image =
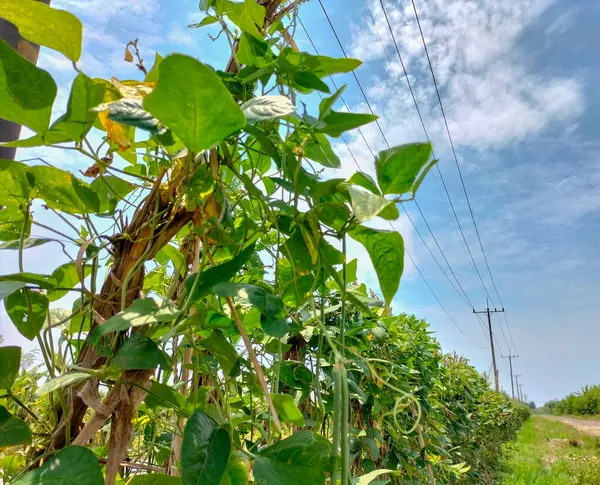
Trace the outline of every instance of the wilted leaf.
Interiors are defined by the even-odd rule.
[[[241,108],[248,122],[252,123],[260,121],[273,119],[290,115],[295,112],[295,107],[286,96],[276,95],[278,96],[257,96],[242,104]]]
[[[142,99],[130,98],[121,98],[119,100],[101,104],[92,109],[97,112],[108,111],[108,119],[126,125],[136,127],[155,134],[160,134],[166,132],[165,128],[160,125],[159,121],[144,109]]]

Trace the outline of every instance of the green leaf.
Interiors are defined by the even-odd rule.
[[[0,281],[0,300],[3,300],[11,294],[22,288],[26,287],[26,283],[21,281]]]
[[[101,175],[91,183],[91,188],[98,195],[100,205],[99,210],[100,213],[114,213],[117,206],[134,188],[134,185],[118,177],[111,175]]]
[[[404,261],[404,245],[402,237],[399,233],[374,229],[362,226],[359,226],[348,233],[353,239],[361,243],[366,249],[369,255],[378,278],[379,283],[385,301],[388,306],[397,292],[403,271]]]
[[[90,374],[83,372],[70,372],[49,380],[36,391],[35,397],[38,398],[56,390],[69,386],[75,383],[80,382],[89,378]]]
[[[182,485],[182,481],[180,477],[173,476],[167,475],[163,473],[157,473],[139,474],[134,474],[132,478],[127,480],[127,485]]]
[[[254,478],[257,485],[323,485],[331,466],[331,445],[325,438],[309,431],[300,431],[270,446],[259,451],[255,456],[253,471]]]
[[[297,70],[310,71],[320,78],[332,75],[338,73],[347,73],[353,71],[361,65],[361,61],[349,58],[333,58],[325,56],[314,55],[304,52],[297,52],[288,47],[282,50],[279,61],[283,63],[284,70]]]
[[[242,112],[230,93],[212,69],[191,57],[178,54],[173,54],[164,59],[159,66],[159,78],[156,89],[144,99],[144,108],[168,127],[194,152],[205,150],[222,141],[231,134],[244,127],[246,121]]]
[[[25,238],[23,242],[23,249],[26,249],[39,246],[53,241],[53,239],[41,238]],[[0,250],[18,250],[20,246],[20,240],[16,240],[8,241],[0,245]]]
[[[358,186],[352,185],[347,186],[352,202],[352,206],[355,217],[358,222],[363,222],[371,219],[381,214],[384,210],[391,211],[392,217],[395,213],[395,219],[400,215],[394,201],[390,201],[381,196],[372,193]]]
[[[432,151],[431,143],[413,143],[395,147],[379,152],[376,162],[377,180],[383,194],[402,194],[412,191],[419,177],[419,173],[428,164]]]
[[[21,354],[21,347],[15,346],[6,346],[4,347],[0,347],[0,389],[6,390],[10,389],[19,373]]]
[[[29,428],[25,422],[19,418],[12,415],[9,412],[5,407],[0,405],[0,448],[13,446],[21,444],[30,444],[32,441],[32,434]]]
[[[321,120],[327,125],[321,128],[318,128],[317,131],[335,137],[339,137],[345,131],[351,130],[374,121],[378,118],[376,115],[330,111],[330,113]]]
[[[187,406],[185,398],[176,390],[170,386],[153,381],[149,392],[144,400],[147,405],[152,409],[159,408],[167,408],[184,411],[186,410]]]
[[[74,214],[93,213],[99,213],[100,205],[99,197],[87,183],[77,178],[68,172],[55,167],[45,166],[34,166],[28,168],[26,171],[34,177],[34,188],[35,196],[44,200],[48,206],[61,211]]]
[[[261,38],[257,38],[247,33],[243,32],[239,41],[239,48],[237,54],[237,58],[240,63],[244,65],[258,68],[262,68],[272,63],[275,58],[267,43]],[[248,81],[245,77],[244,80]]]
[[[81,142],[92,126],[98,114],[90,110],[102,102],[104,98],[105,86],[101,83],[96,83],[95,81],[83,74],[79,74],[75,79],[72,86],[67,108],[67,112],[63,115],[50,127],[50,131],[45,138],[47,144],[51,144],[70,140]]]
[[[254,0],[244,0],[244,3],[235,3],[230,1],[226,2],[225,12],[231,21],[235,24],[243,31],[258,39],[264,39],[257,27],[262,27],[264,22],[265,14],[265,8]]]
[[[324,98],[321,102],[319,106],[319,119],[321,120],[326,117],[330,114],[333,106],[341,96],[347,85],[342,85],[332,96]]]
[[[71,289],[79,283],[79,277],[77,273],[77,267],[76,263],[68,263],[58,267],[58,268],[54,270],[51,276],[56,282],[56,286],[62,288],[67,288]],[[68,290],[62,290],[50,289],[47,294],[49,301],[56,301],[70,293]],[[84,266],[84,276],[87,277],[91,272],[91,266]]]
[[[56,287],[56,280],[51,276],[24,272],[22,273],[17,273],[5,275],[0,276],[0,282],[21,282],[33,284],[45,289],[52,289]]]
[[[248,477],[250,469],[250,462],[242,453],[233,453],[229,458],[225,472],[219,484],[220,485],[248,485]]]
[[[159,366],[166,370],[169,366],[163,353],[154,341],[139,332],[135,332],[123,345],[117,353],[114,359],[114,364],[118,367],[124,370],[131,369],[154,369]]]
[[[304,147],[304,156],[319,163],[325,167],[338,168],[341,166],[340,160],[333,150],[329,141],[326,136],[320,133],[315,133],[314,137],[310,138]]]
[[[378,477],[385,474],[398,474],[402,473],[402,470],[379,469],[355,478],[352,481],[352,485],[368,485]]]
[[[211,267],[205,270],[199,275],[199,279],[193,292],[191,292],[198,273],[193,274],[186,279],[186,289],[191,299],[192,303],[200,299],[210,293],[214,285],[229,280],[235,276],[238,272],[250,258],[254,252],[254,245],[250,245],[236,256],[230,260],[219,265]]]
[[[13,50],[5,41],[0,39],[0,117],[28,127],[37,133],[43,134],[47,132],[51,116],[52,106],[57,93],[57,87],[51,76],[45,71],[40,69]],[[10,0],[0,0],[0,12],[4,13],[2,5],[8,2],[15,5],[21,4]]]
[[[248,284],[228,283],[220,283],[213,286],[213,292],[220,297],[237,297],[247,299],[249,303],[255,306],[267,317],[274,317],[281,313],[284,307],[283,303],[280,298],[274,295],[267,289],[260,286]]]
[[[174,246],[170,245],[165,245],[159,252],[159,257],[163,256],[169,259],[173,264],[174,268],[178,270],[181,276],[184,277],[186,272],[186,262],[183,253]]]
[[[218,18],[211,15],[207,15],[201,22],[188,25],[187,28],[197,28],[213,24],[218,22],[219,20]]]
[[[240,361],[238,354],[233,346],[225,337],[222,332],[218,330],[214,330],[208,338],[203,339],[198,342],[201,346],[209,350],[211,353],[219,363],[226,376],[233,377],[239,373]]]
[[[27,166],[22,163],[0,159],[0,204],[14,206],[22,216],[22,211],[19,207],[25,205],[31,199],[32,187],[31,177],[27,174]]]
[[[276,410],[280,419],[285,422],[289,422],[297,426],[301,427],[305,425],[304,418],[297,406],[291,394],[271,394],[272,399]]]
[[[364,188],[377,195],[381,195],[381,192],[378,188],[374,179],[369,175],[363,172],[356,172],[348,179],[348,183],[358,185]]]
[[[27,288],[21,288],[7,297],[5,303],[6,311],[19,332],[29,340],[33,340],[38,335],[44,324],[48,311],[49,302],[47,296]]]
[[[21,0],[17,1],[7,0],[0,0],[0,10],[2,17],[18,27],[20,35],[31,42],[59,51],[72,61],[77,62],[81,56],[82,38],[82,25],[78,18],[66,11],[51,8],[43,3],[32,0]]]
[[[97,457],[90,449],[79,446],[68,446],[55,455],[48,458],[42,466],[30,472],[11,482],[11,485],[44,485],[48,484],[59,485],[71,485],[75,483],[78,485],[104,485],[104,478]]]
[[[181,474],[184,485],[212,485],[219,484],[224,474],[227,464],[231,449],[230,437],[226,429],[218,426],[216,422],[198,408],[188,420],[184,432],[181,453]]]
[[[153,65],[151,69],[146,76],[144,80],[144,82],[156,82],[158,81],[159,71],[159,67],[162,61],[163,61],[163,57],[157,52],[155,54],[155,60]]]

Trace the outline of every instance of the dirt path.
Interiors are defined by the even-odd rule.
[[[581,432],[589,435],[596,436],[600,436],[600,421],[592,420],[585,420],[579,419],[560,416],[549,416],[545,415],[544,418],[556,420],[571,426]]]

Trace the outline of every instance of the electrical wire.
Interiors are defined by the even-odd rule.
[[[438,101],[443,118],[447,134],[463,190],[471,218],[479,244],[494,290],[501,307],[504,307],[503,303],[501,298],[489,264],[488,258],[483,245],[480,234],[474,215],[456,152],[454,144],[445,112],[431,60],[416,7],[415,1],[411,0],[411,2],[424,48],[435,89]],[[504,316],[506,325],[514,349],[516,354],[516,349],[506,314]],[[511,349],[507,339],[507,344]],[[380,1],[383,6],[383,0]]]
[[[428,288],[444,312],[459,331],[470,343],[479,348],[486,349],[476,344],[467,336],[445,308],[420,269],[406,248],[404,249]],[[433,258],[444,275],[448,280],[455,290],[467,303],[472,308],[465,293],[464,298],[454,285],[432,252],[410,217],[406,211],[405,212],[409,219]],[[328,20],[331,28],[345,57],[347,58],[346,53],[337,34],[321,1],[318,0]],[[373,110],[359,80],[353,71],[354,78],[372,114],[374,114]],[[298,20],[315,52],[319,55],[318,50],[301,19],[298,16]],[[347,141],[342,137],[343,140],[348,150],[359,170],[362,170]],[[359,127],[358,130],[364,142],[371,154],[375,157],[374,153]],[[382,129],[378,122],[376,122],[385,144],[390,147]],[[348,111],[350,111],[349,107],[341,95],[340,99]],[[330,78],[336,91],[338,88],[334,81]],[[391,229],[395,231],[393,224],[388,220]],[[438,243],[438,248],[441,250]],[[444,255],[444,259],[447,261]]]

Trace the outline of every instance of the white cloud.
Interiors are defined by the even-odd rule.
[[[191,34],[189,30],[177,24],[173,24],[169,33],[167,37],[168,42],[174,46],[192,47],[196,46],[196,40],[195,36]]]
[[[520,50],[518,43],[520,36],[551,4],[553,0],[519,0],[508,2],[501,0],[467,0],[459,2],[447,0],[417,2],[420,19],[455,144],[478,148],[499,147],[539,132],[556,123],[568,123],[578,118],[584,110],[583,88],[576,78],[539,76],[528,71],[527,53]],[[407,121],[398,123],[399,119],[406,119],[406,105],[396,100],[401,91],[406,98],[408,93],[402,70],[379,1],[369,0],[377,25],[369,21],[354,26],[352,54],[364,60],[383,61],[388,79],[373,79],[368,85],[370,94],[376,99],[386,100],[378,109],[384,130],[406,131]],[[447,143],[439,109],[419,31],[410,2],[392,4],[389,0],[386,9],[431,139],[439,145]],[[411,98],[410,117],[418,120]],[[392,62],[389,66],[381,40],[387,49],[387,55]]]

